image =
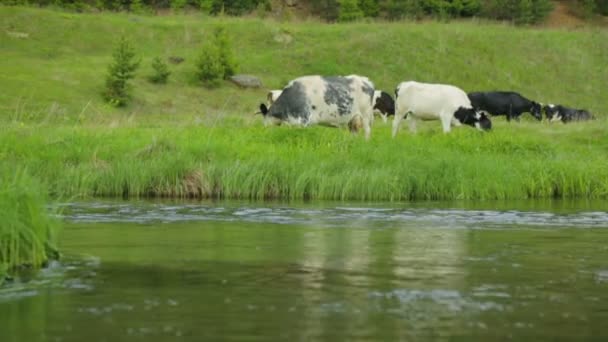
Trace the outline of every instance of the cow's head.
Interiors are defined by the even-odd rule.
[[[553,121],[557,121],[561,120],[561,117],[559,109],[556,105],[550,104],[549,104],[545,106],[544,105],[543,109],[545,113],[546,119],[552,122]]]
[[[395,114],[395,104],[393,98],[387,93],[383,91],[377,92],[377,94],[374,98],[374,104],[373,109],[379,110],[382,114],[386,116],[390,116]]]
[[[469,108],[459,107],[459,109],[454,113],[454,117],[462,123],[476,128],[479,130],[487,131],[491,129],[492,124],[486,112]]]
[[[536,102],[532,101],[532,105],[530,109],[530,113],[539,121],[543,120],[542,119],[542,105]]]

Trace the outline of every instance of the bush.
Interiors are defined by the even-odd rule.
[[[339,0],[339,9],[338,20],[342,22],[352,21],[363,17],[363,13],[359,7],[357,0]]]
[[[103,94],[106,101],[117,107],[126,105],[130,98],[128,81],[134,77],[135,72],[139,65],[139,61],[135,59],[135,52],[129,40],[122,36],[117,45],[113,54],[114,59],[108,70],[108,74],[106,78],[106,88]]]
[[[216,44],[215,45],[211,40],[203,45],[197,61],[197,79],[199,80],[208,87],[218,87],[224,76],[225,71],[221,61],[221,58],[219,50]]]
[[[222,78],[226,79],[233,75],[237,72],[238,65],[235,58],[232,48],[232,45],[229,37],[226,31],[223,27],[217,27],[214,32],[214,42],[218,49],[219,56],[220,62],[223,68],[223,74]]]
[[[156,57],[152,62],[153,74],[149,76],[149,80],[153,83],[162,84],[166,83],[169,76],[171,72],[169,71],[168,64],[163,61],[160,57]]]
[[[514,21],[517,24],[532,24],[537,23],[545,19],[552,9],[553,6],[550,0],[484,0],[482,7],[482,15],[493,19]]]

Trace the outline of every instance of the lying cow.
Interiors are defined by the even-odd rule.
[[[392,135],[394,138],[399,130],[400,122],[406,115],[409,123],[410,130],[416,133],[416,122],[419,120],[440,120],[445,133],[450,131],[451,125],[458,126],[464,124],[475,127],[481,130],[491,130],[491,122],[488,118],[485,113],[473,109],[467,95],[463,90],[451,85],[422,83],[410,81],[399,84],[395,91],[395,118],[393,122]]]
[[[586,110],[578,109],[574,109],[559,105],[550,104],[543,107],[547,120],[552,121],[562,121],[563,123],[567,123],[573,121],[577,121],[590,120],[595,118]]]
[[[316,76],[305,76],[293,80],[283,89],[281,94],[268,109],[265,104],[260,104],[260,110],[264,117],[265,123],[298,125],[305,126],[318,124],[332,126],[346,126],[356,118],[355,122],[360,119],[367,140],[371,134],[371,124],[373,119],[374,95],[374,85],[368,78],[356,75],[328,77]]]
[[[483,110],[492,115],[506,115],[508,122],[513,118],[518,121],[522,113],[528,112],[538,120],[542,120],[541,104],[530,100],[515,92],[507,91],[494,91],[490,92],[474,92],[467,94],[473,107],[479,110]]]
[[[389,116],[393,115],[394,117],[395,111],[394,101],[389,94],[383,91],[374,91],[374,114],[378,113],[381,117],[384,123],[386,123]]]

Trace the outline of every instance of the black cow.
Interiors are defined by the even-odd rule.
[[[472,107],[476,109],[485,111],[492,115],[506,115],[508,122],[513,118],[518,121],[522,113],[528,112],[538,120],[542,120],[542,111],[541,104],[526,98],[516,92],[506,91],[494,91],[490,92],[472,92],[467,94],[471,102]]]
[[[574,109],[566,107],[561,105],[556,105],[550,104],[543,107],[547,120],[552,121],[560,121],[560,120],[564,123],[575,121],[589,120],[594,119],[593,115],[586,110],[580,109]]]

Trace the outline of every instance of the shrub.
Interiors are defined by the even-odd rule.
[[[359,7],[357,0],[339,0],[339,9],[338,20],[342,22],[352,21],[363,17],[363,13]]]
[[[152,62],[153,74],[149,76],[150,82],[155,83],[162,84],[166,83],[169,76],[171,72],[169,71],[168,64],[163,61],[160,57],[155,57]]]
[[[224,76],[225,71],[221,61],[220,53],[218,47],[212,41],[208,41],[203,46],[197,60],[197,79],[201,81],[205,85],[209,87],[218,87]]]
[[[214,32],[214,42],[217,47],[219,55],[220,62],[223,68],[223,73],[222,78],[226,79],[236,73],[238,66],[232,49],[232,45],[229,37],[226,31],[223,27],[217,27]]]
[[[119,41],[114,51],[113,56],[114,60],[110,65],[108,69],[108,74],[106,78],[106,88],[103,94],[105,100],[115,106],[123,106],[127,104],[130,98],[128,81],[134,77],[135,72],[139,65],[139,61],[135,59],[135,52],[129,40],[122,36]]]

